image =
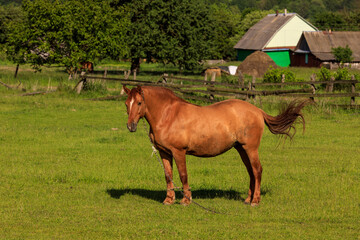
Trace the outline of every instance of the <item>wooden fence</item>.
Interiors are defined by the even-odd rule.
[[[78,92],[80,92],[82,84],[87,81],[101,80],[104,81],[118,81],[125,85],[136,86],[138,85],[143,86],[149,85],[154,86],[164,86],[174,91],[181,97],[186,99],[199,100],[209,102],[214,102],[219,100],[215,98],[230,98],[228,97],[243,99],[255,98],[262,96],[272,96],[272,95],[289,97],[304,98],[310,98],[314,100],[317,98],[333,98],[342,97],[349,98],[349,106],[359,106],[355,104],[355,98],[360,96],[360,92],[356,92],[356,84],[359,84],[360,82],[354,79],[350,80],[332,81],[316,81],[312,76],[311,81],[297,82],[265,83],[256,83],[254,78],[245,88],[244,82],[239,80],[239,84],[233,84],[217,82],[214,75],[210,81],[171,76],[165,74],[157,81],[136,80],[136,74],[133,79],[129,79],[129,74],[125,74],[125,78],[115,78],[103,76],[89,75],[84,75],[76,87]],[[334,92],[334,84],[348,85],[349,92]],[[326,85],[326,90],[319,91],[321,85]],[[287,89],[292,86],[299,86],[295,89]],[[270,87],[273,87],[269,90],[259,90]],[[276,87],[281,89],[272,89]],[[102,99],[107,99],[106,97]]]

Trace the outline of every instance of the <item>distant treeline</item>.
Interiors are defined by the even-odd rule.
[[[301,0],[303,1],[295,0],[230,0],[226,1],[220,0],[210,0],[207,2],[214,3],[225,3],[230,6],[236,6],[242,11],[247,9],[268,10],[287,9],[292,12],[296,12],[306,19],[310,19],[317,14],[327,12],[335,12],[360,10],[360,1],[356,0]]]
[[[36,69],[40,70],[42,65],[49,64],[57,64],[64,65],[70,73],[75,71],[84,62],[97,62],[103,59],[128,59],[132,61],[132,70],[139,70],[141,59],[145,58],[149,61],[155,61],[177,66],[181,69],[195,69],[203,59],[235,59],[235,52],[233,47],[249,29],[266,15],[277,11],[284,12],[285,7],[288,12],[295,12],[308,20],[320,30],[332,29],[336,31],[347,30],[360,31],[360,1],[354,0],[306,0],[302,1],[278,0],[181,0],[144,0],[140,1],[132,0],[27,0],[19,1],[0,0],[0,53],[5,53],[10,61],[19,64],[29,63]]]
[[[23,0],[0,0],[0,5],[6,5],[11,4],[20,5],[22,1]]]

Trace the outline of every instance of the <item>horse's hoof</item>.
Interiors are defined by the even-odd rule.
[[[166,199],[163,201],[163,205],[173,205],[175,203],[175,199]]]
[[[186,198],[185,198],[181,200],[180,203],[182,206],[186,206],[190,205],[191,202],[192,201]]]
[[[251,206],[254,207],[259,206],[259,203],[251,203]]]
[[[246,205],[250,205],[252,203],[248,201],[244,201],[245,206]]]
[[[180,202],[180,205],[185,206],[191,205],[189,204],[192,202]]]

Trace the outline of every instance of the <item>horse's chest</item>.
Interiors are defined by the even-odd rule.
[[[160,134],[156,134],[156,135],[152,132],[151,131],[149,135],[152,142],[158,150],[160,150],[169,154],[171,154],[171,149],[170,151],[171,146],[172,145],[168,143],[161,138]]]

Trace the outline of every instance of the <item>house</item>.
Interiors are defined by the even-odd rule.
[[[317,31],[317,28],[295,13],[285,13],[282,14],[270,14],[265,17],[256,24],[250,28],[237,44],[233,47],[237,50],[237,60],[242,61],[250,54],[256,51],[264,51],[274,60],[277,65],[282,66],[290,66],[290,50],[295,49],[303,31]]]
[[[332,52],[332,48],[349,46],[353,53],[352,67],[360,68],[360,32],[342,32],[320,31],[315,32],[305,32],[302,34],[297,46],[291,54],[291,66],[297,66],[316,67],[327,66],[330,68],[337,67],[337,63],[335,63],[335,58]]]

